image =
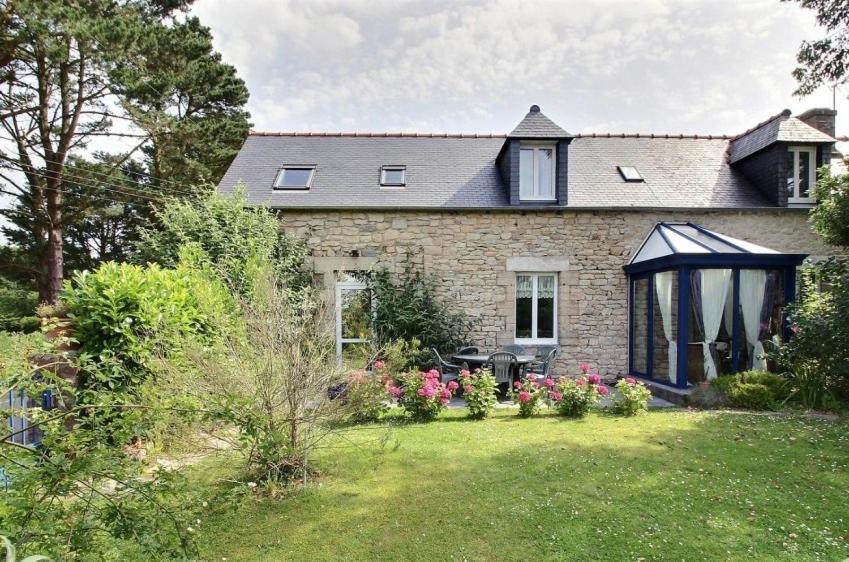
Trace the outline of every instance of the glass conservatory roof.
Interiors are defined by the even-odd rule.
[[[732,255],[780,255],[777,251],[712,231],[691,223],[657,223],[628,264],[635,264],[668,256],[701,254],[706,255],[717,254]]]

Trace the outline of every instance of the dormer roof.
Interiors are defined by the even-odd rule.
[[[543,114],[542,114],[538,105],[532,105],[523,120],[508,134],[508,138],[539,139],[553,139],[572,138],[573,136],[555,123]]]
[[[835,143],[836,139],[809,125],[796,117],[792,117],[789,108],[731,139],[729,145],[729,162],[733,164],[777,142],[800,143]]]

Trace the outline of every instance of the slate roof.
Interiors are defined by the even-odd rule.
[[[229,192],[240,179],[246,183],[249,201],[280,208],[428,208],[492,209],[509,207],[505,187],[494,162],[506,138],[496,135],[304,134],[251,134],[220,183],[221,192]],[[578,135],[569,146],[568,208],[730,208],[771,206],[738,171],[729,166],[726,154],[730,140],[722,137],[676,137],[621,135]],[[287,164],[316,164],[316,171],[310,191],[273,191],[272,184],[279,168]],[[406,186],[402,189],[380,189],[379,174],[381,165],[406,165]],[[616,169],[619,165],[634,165],[644,178],[644,182],[624,182]]]
[[[785,110],[732,139],[729,148],[729,158],[731,163],[737,162],[777,142],[818,143],[834,143],[835,139],[792,116],[790,110]]]
[[[512,138],[539,139],[556,139],[573,137],[571,135],[543,114],[542,114],[538,105],[532,105],[524,118],[508,136]]]

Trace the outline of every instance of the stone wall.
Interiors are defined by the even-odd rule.
[[[475,323],[470,341],[489,351],[513,342],[515,319],[514,301],[515,275],[517,270],[553,271],[558,274],[558,333],[561,350],[556,373],[575,373],[582,362],[592,363],[604,374],[618,374],[627,371],[628,303],[627,277],[621,268],[657,221],[691,221],[707,228],[782,251],[807,253],[816,259],[829,255],[830,250],[821,244],[806,222],[807,212],[795,209],[745,211],[691,211],[684,212],[606,211],[444,211],[287,211],[280,213],[283,230],[307,240],[318,272],[328,287],[332,287],[332,271],[384,265],[398,271],[408,261],[440,279],[442,296],[457,304]]]

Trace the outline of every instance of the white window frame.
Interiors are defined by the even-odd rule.
[[[337,360],[341,361],[342,355],[343,345],[350,343],[365,343],[369,341],[367,338],[342,338],[342,292],[345,290],[368,290],[367,283],[354,278],[351,274],[353,272],[339,272],[335,288],[335,319],[336,353]],[[375,305],[372,301],[372,313]]]
[[[288,165],[280,167],[272,185],[274,191],[300,191],[309,190],[314,179],[316,167],[315,165]],[[286,186],[280,185],[280,183],[286,170],[310,170],[310,174],[305,186]]]
[[[800,153],[810,153],[810,159],[808,185],[809,193],[812,193],[816,182],[816,147],[808,146],[789,146],[788,150],[793,156],[793,193],[788,195],[788,203],[795,204],[814,204],[816,200],[812,197],[799,197],[799,171]]]
[[[559,275],[555,272],[516,272],[516,290],[514,290],[513,306],[514,308],[514,343],[521,345],[537,345],[558,344],[559,288]],[[554,278],[553,328],[553,338],[541,338],[537,337],[538,302],[538,281],[540,276],[548,276]],[[518,276],[531,276],[533,280],[531,331],[531,338],[521,338],[517,336],[518,314],[516,307],[516,291],[518,288]]]
[[[380,182],[381,189],[403,189],[406,185],[406,166],[402,165],[387,165],[381,167]],[[403,177],[402,182],[398,183],[386,182],[386,171],[401,171]]]
[[[557,147],[556,143],[534,143],[522,142],[520,146],[520,154],[519,187],[520,201],[556,201]],[[538,160],[541,149],[551,150],[552,156],[551,184],[550,189],[551,195],[541,195],[538,174],[539,167]],[[533,167],[532,194],[529,196],[523,196],[521,186],[521,150],[533,150]]]

